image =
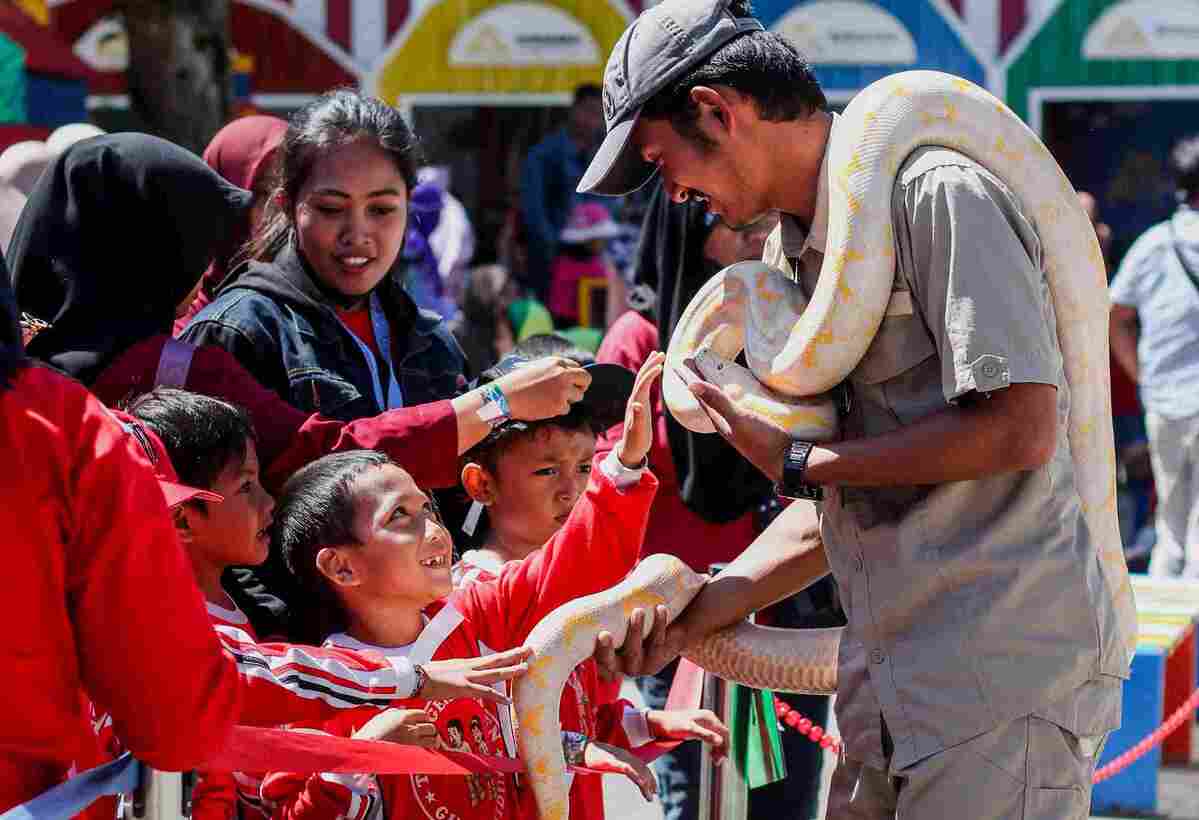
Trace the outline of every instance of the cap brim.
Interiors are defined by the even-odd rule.
[[[159,479],[158,483],[162,490],[167,503],[168,508],[172,508],[188,501],[199,500],[213,502],[224,502],[224,497],[219,494],[171,481]]]
[[[642,159],[631,139],[631,134],[640,117],[640,109],[635,115],[613,126],[608,132],[577,187],[577,192],[614,196],[621,196],[634,192],[650,181],[657,171],[657,166]]]
[[[624,421],[626,406],[634,388],[636,375],[632,370],[613,363],[595,363],[583,367],[591,375],[591,381],[580,403],[586,408],[592,420],[599,426],[605,429]]]

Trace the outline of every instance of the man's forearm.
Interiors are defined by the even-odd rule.
[[[1035,469],[1052,456],[1057,434],[1056,387],[1039,384],[1016,384],[993,393],[990,399],[980,396],[963,406],[949,407],[909,425],[881,435],[817,446],[809,457],[804,478],[816,484],[851,486],[890,486],[923,485],[977,479],[999,473]]]
[[[722,571],[711,580],[689,605],[674,626],[686,635],[684,645],[743,619],[748,615],[800,591],[826,575],[829,570],[814,505],[806,501],[797,501],[784,510],[767,529]]]

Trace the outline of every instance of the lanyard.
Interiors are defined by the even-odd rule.
[[[371,374],[376,404],[382,411],[403,407],[403,395],[390,362],[392,351],[390,340],[390,328],[377,293],[372,293],[369,301],[370,315],[376,341],[384,360],[383,366],[387,369],[388,389],[385,401],[379,369],[379,363],[374,353],[366,343],[342,323],[365,357]]]

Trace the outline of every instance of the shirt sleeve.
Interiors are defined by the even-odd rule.
[[[260,794],[265,808],[269,808],[273,820],[329,820],[334,817],[349,820],[363,820],[377,816],[376,811],[381,805],[381,792],[376,776],[369,774],[353,774],[272,772],[263,777]],[[323,734],[329,733],[313,729],[292,729]]]
[[[444,453],[457,451],[457,419],[450,400],[388,411],[376,416],[346,423],[296,409],[263,385],[230,353],[220,348],[207,347],[199,350],[189,373],[187,388],[219,397],[245,408],[251,417],[257,435],[260,455],[267,466],[264,483],[270,488],[277,488],[300,467],[329,453],[358,449],[380,449],[403,466],[420,486],[432,489],[457,484],[456,460],[439,457]]]
[[[1040,247],[1034,229],[1012,194],[997,179],[976,166],[938,165],[895,186],[892,211],[900,270],[909,273],[909,286],[942,361],[942,390],[948,402],[972,391],[989,392],[1017,383],[1059,384],[1060,359],[1047,281],[1040,268]]]
[[[1157,263],[1160,245],[1150,231],[1135,242],[1125,255],[1110,285],[1110,299],[1114,303],[1133,308],[1139,308],[1143,301],[1151,284],[1147,275],[1149,269]]]
[[[541,242],[553,244],[557,240],[546,212],[545,199],[545,167],[548,158],[545,144],[532,148],[522,168],[520,184],[521,190],[521,207],[526,228]]]
[[[396,700],[410,697],[416,682],[413,666],[408,659],[400,657],[390,659],[374,652],[332,648],[321,648],[281,643],[257,643],[243,630],[216,623],[215,628],[223,645],[236,662],[244,683],[245,695],[240,716],[241,723],[270,727],[288,723],[317,722],[333,718],[342,710],[363,707],[385,708],[394,705]]]
[[[479,583],[457,592],[451,600],[479,631],[481,638],[498,652],[521,644],[535,625],[556,608],[573,599],[602,591],[620,582],[635,565],[643,542],[650,508],[658,483],[648,470],[641,477],[639,483],[622,492],[598,469],[562,528],[541,548],[524,560],[505,563],[496,583]]]
[[[83,418],[82,426],[68,430],[81,449],[70,490],[72,516],[67,604],[76,630],[80,671],[86,691],[112,715],[114,732],[139,759],[156,768],[174,771],[192,769],[219,749],[240,710],[242,692],[235,667],[213,633],[201,595],[152,470],[140,449],[92,396],[81,401],[69,393],[62,398],[68,414]],[[137,673],[150,669],[176,671],[165,686],[162,675]]]

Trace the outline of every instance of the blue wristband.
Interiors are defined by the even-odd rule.
[[[490,425],[493,429],[511,419],[511,412],[509,403],[502,390],[493,383],[482,387],[483,406],[479,409],[478,414],[481,419]]]

